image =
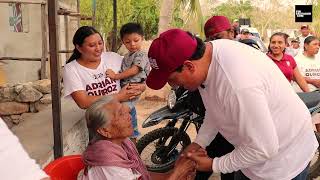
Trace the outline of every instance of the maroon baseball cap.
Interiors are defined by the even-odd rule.
[[[231,29],[231,25],[230,22],[227,17],[223,16],[212,16],[211,18],[207,20],[204,27],[205,35],[207,38],[214,35],[214,34]]]
[[[153,89],[157,90],[162,88],[166,84],[171,73],[175,71],[179,67],[187,60],[191,58],[196,49],[197,45],[197,40],[191,35],[184,31],[180,29],[172,29],[162,33],[158,38],[153,41],[149,49],[148,54],[149,59],[152,69],[150,73],[147,78],[146,82],[147,86]]]

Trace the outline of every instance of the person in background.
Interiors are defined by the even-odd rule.
[[[116,72],[111,69],[107,69],[106,75],[113,80],[120,80],[120,84],[122,88],[130,84],[139,83],[144,83],[150,70],[150,66],[147,55],[146,53],[142,51],[142,45],[144,33],[143,34],[143,29],[141,25],[137,23],[127,23],[121,27],[120,32],[120,36],[123,43],[129,52],[124,57],[121,66],[120,72]],[[135,97],[137,98],[132,99],[127,102],[131,110],[130,113],[132,118],[131,118],[134,129],[134,132],[132,138],[135,139],[140,135],[139,130],[138,132],[137,116],[135,104],[139,97]]]
[[[197,163],[197,170],[206,171],[212,171],[216,173],[228,173],[237,171],[235,175],[235,180],[246,179],[270,179],[274,180],[285,179],[303,180],[307,178],[309,163],[317,149],[318,144],[312,128],[310,114],[306,106],[292,89],[291,85],[276,65],[263,53],[241,43],[226,39],[217,40],[204,43],[199,39],[180,29],[171,29],[163,33],[152,42],[148,54],[152,69],[146,81],[147,86],[155,90],[163,87],[167,82],[172,86],[182,86],[191,91],[199,89],[206,110],[204,120],[195,140],[182,152],[182,157],[176,165],[177,167],[186,160],[191,159]],[[219,131],[222,135],[236,147],[232,152],[220,157],[210,158],[203,153],[203,149],[213,140]]]
[[[298,54],[295,58],[297,63],[297,65],[300,71],[306,80],[311,91],[317,90],[320,86],[320,62],[317,58],[316,60],[316,55],[319,51],[319,39],[313,36],[310,36],[305,39],[304,44],[304,51],[302,54]],[[301,90],[297,88],[296,91],[301,91]]]
[[[248,29],[245,28],[241,30],[240,38],[239,41],[247,39],[250,39],[251,34],[250,33]]]
[[[20,143],[18,138],[11,132],[3,120],[0,117],[0,161],[1,167],[0,169],[1,179],[6,180],[51,180],[45,172],[41,170],[38,164],[36,164],[35,160],[31,159]]]
[[[87,110],[85,114],[85,117],[89,133],[92,138],[83,154],[83,159],[85,166],[84,172],[79,172],[78,179],[85,180],[165,180],[185,180],[193,178],[195,170],[195,164],[191,161],[183,163],[182,166],[175,168],[170,173],[162,173],[164,174],[148,172],[139,155],[134,143],[128,138],[133,134],[133,129],[131,121],[130,108],[125,104],[119,102],[111,96],[107,96],[93,103]]]
[[[303,52],[304,50],[304,41],[307,37],[311,36],[310,31],[309,25],[303,24],[305,25],[301,25],[300,29],[301,35],[297,38],[299,38],[300,46],[300,52]]]
[[[298,54],[295,58],[299,69],[308,84],[309,89],[312,91],[318,90],[320,86],[320,60],[316,58],[316,54],[317,55],[319,51],[320,43],[318,38],[314,36],[310,36],[305,39],[304,44],[304,52],[300,54]],[[315,124],[317,131],[320,132],[320,124]],[[294,87],[297,92],[301,92],[301,89],[297,86]]]
[[[294,57],[299,53],[299,49],[300,43],[298,39],[292,39],[288,47],[286,47],[286,53]]]
[[[285,41],[286,45],[285,49],[285,53],[292,56],[293,57],[295,57],[299,51],[298,47],[297,49],[296,49],[291,46],[292,42],[293,44],[297,44],[294,42],[296,41],[295,39],[291,40],[290,44],[289,41],[290,36],[288,34],[284,33],[283,33],[285,37]]]
[[[113,80],[106,76],[105,71],[110,68],[115,71],[119,71],[122,63],[122,57],[116,53],[110,52],[103,52],[103,47],[104,43],[102,37],[99,32],[92,27],[88,26],[81,26],[76,32],[73,38],[73,43],[75,47],[74,52],[64,67],[63,72],[64,96],[67,98],[72,98],[80,108],[85,109],[89,107],[94,102],[104,96],[113,95],[120,101],[127,101],[140,95],[145,89],[145,84],[130,84],[121,89],[119,80]]]
[[[308,84],[307,83],[304,78],[301,74],[293,57],[292,56],[285,53],[287,38],[286,34],[284,33],[278,32],[273,34],[270,38],[270,40],[268,48],[268,52],[267,54],[279,68],[285,76],[289,82],[295,81],[304,92],[309,92]]]
[[[210,41],[218,39],[230,39],[230,40],[234,39],[234,32],[233,28],[230,23],[230,22],[227,17],[223,16],[212,16],[211,18],[207,20],[204,26],[204,30],[206,38],[206,41]]]
[[[299,49],[300,45],[299,39],[293,39],[291,42],[290,46],[295,49]]]
[[[233,22],[232,27],[233,25],[234,33],[234,37],[235,39],[237,35],[240,34],[240,29],[239,20],[238,19],[234,19]]]

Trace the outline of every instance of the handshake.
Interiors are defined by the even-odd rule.
[[[208,157],[206,150],[202,148],[197,144],[196,143],[192,143],[183,151],[178,159],[175,164],[175,167],[172,173],[175,176],[171,176],[170,180],[189,180],[194,179],[196,174],[196,170],[203,171],[212,171],[212,158]]]

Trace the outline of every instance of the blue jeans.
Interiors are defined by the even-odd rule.
[[[292,179],[295,180],[306,180],[308,175],[309,169],[309,163],[306,168],[299,174],[294,178]]]
[[[131,114],[131,121],[134,131],[132,136],[130,137],[134,138],[138,137],[140,135],[140,131],[139,133],[138,129],[137,116],[135,107],[133,107],[135,106],[131,107],[130,116]]]
[[[292,179],[293,180],[306,180],[308,175],[309,165],[307,165],[307,166],[302,172]],[[234,180],[251,180],[247,177],[239,170],[240,171],[235,172]]]

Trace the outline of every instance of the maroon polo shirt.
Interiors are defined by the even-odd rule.
[[[276,59],[274,59],[269,53],[267,54],[279,68],[288,80],[290,83],[293,79],[293,75],[294,69],[295,69],[297,65],[294,59],[291,55],[285,54],[283,56],[281,60],[280,61]]]

